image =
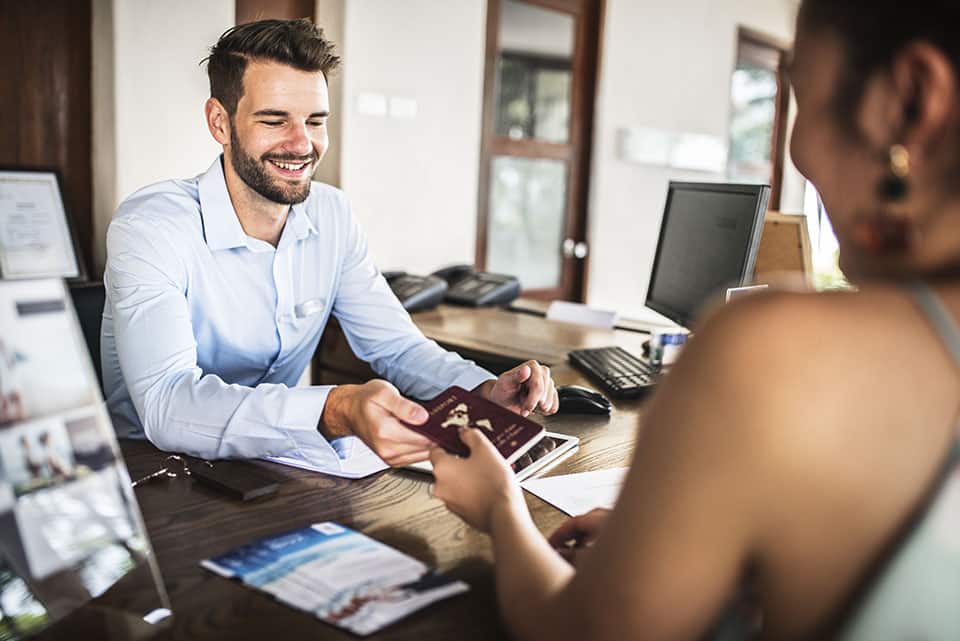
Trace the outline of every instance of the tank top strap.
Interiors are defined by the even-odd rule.
[[[924,282],[914,282],[909,287],[910,292],[918,306],[937,333],[959,368],[960,368],[960,328],[937,293]]]
[[[960,369],[960,328],[938,294],[926,283],[918,281],[910,284],[908,288],[914,300],[923,314],[934,329],[956,364]],[[957,437],[948,459],[948,469],[960,464],[960,426],[958,424]]]

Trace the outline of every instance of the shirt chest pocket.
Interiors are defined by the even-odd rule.
[[[301,340],[315,332],[324,321],[327,316],[328,306],[327,299],[323,297],[317,297],[303,300],[295,304],[285,313],[279,316],[278,323],[281,335],[290,332]]]

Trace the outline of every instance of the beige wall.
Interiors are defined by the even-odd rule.
[[[189,177],[204,171],[221,150],[204,125],[203,104],[209,94],[205,71],[199,64],[210,46],[234,21],[234,0],[163,0],[94,0],[93,97],[95,258],[98,270],[102,270],[106,227],[117,205],[136,189],[163,179]]]
[[[421,274],[452,262],[473,262],[475,247],[486,7],[484,0],[347,0],[345,7],[341,184],[366,230],[377,262],[382,269],[402,268]],[[361,114],[357,102],[361,94],[416,100],[417,112],[413,119]]]
[[[327,78],[331,112],[327,124],[330,142],[327,151],[314,176],[315,180],[339,187],[341,183],[341,160],[343,109],[343,67]],[[342,55],[342,45],[344,38],[344,17],[346,0],[316,0],[315,21],[322,30],[325,37],[335,45],[338,55]]]

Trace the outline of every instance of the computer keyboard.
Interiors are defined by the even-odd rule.
[[[653,389],[659,378],[657,370],[648,363],[634,356],[620,347],[604,347],[569,351],[568,358],[573,365],[598,382],[612,396],[620,398],[635,398]]]

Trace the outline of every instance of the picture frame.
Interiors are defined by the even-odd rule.
[[[74,281],[84,280],[86,275],[71,221],[65,206],[61,188],[61,178],[58,170],[50,168],[0,167],[0,279],[7,280],[59,277]]]

